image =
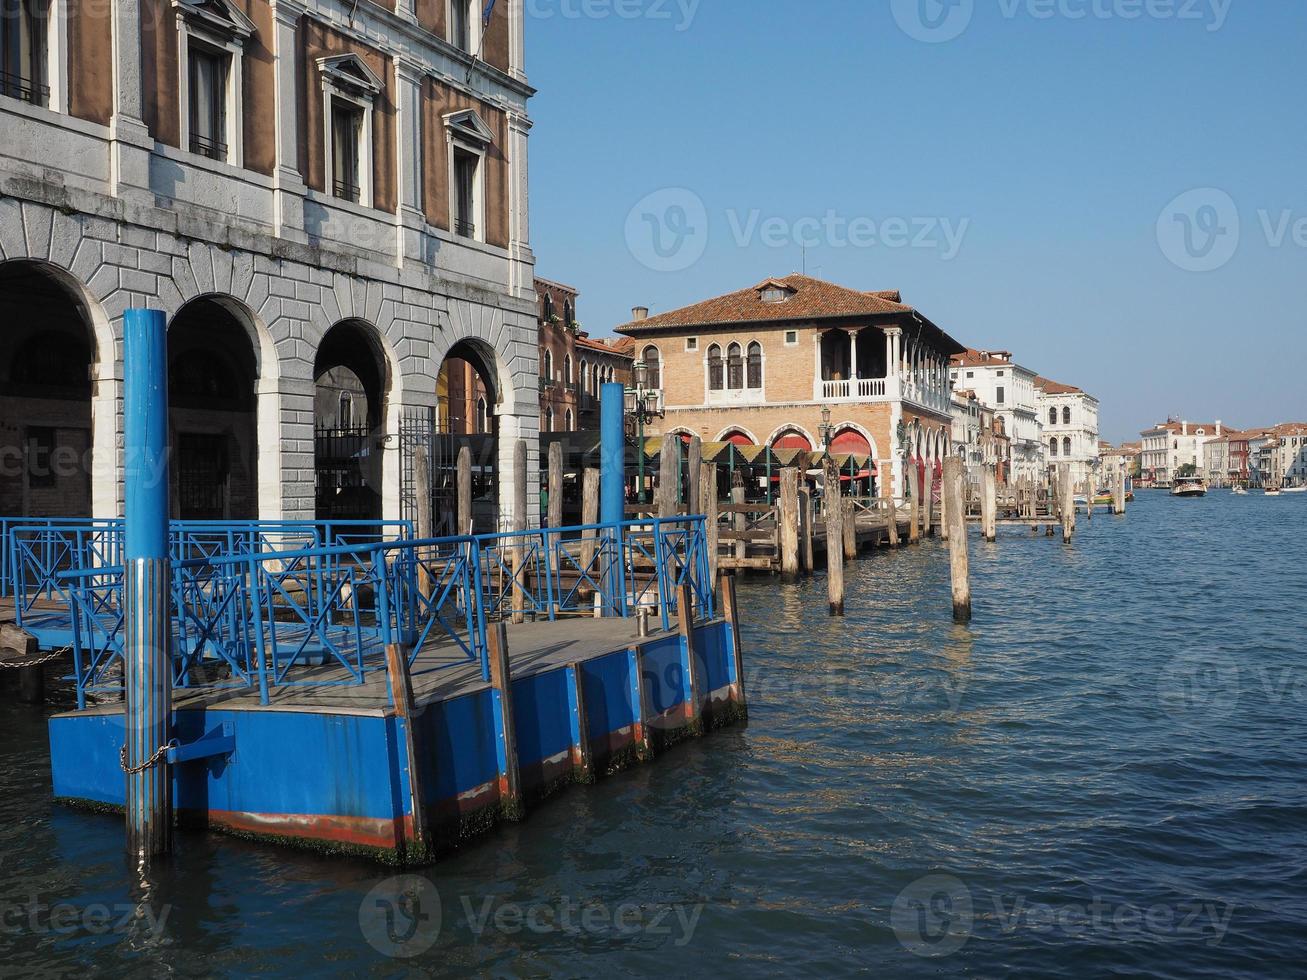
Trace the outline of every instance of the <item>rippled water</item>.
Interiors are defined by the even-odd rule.
[[[217,974],[429,971],[578,976],[796,973],[1061,977],[1145,972],[1162,977],[1300,975],[1307,927],[1307,680],[1302,663],[1307,622],[1307,499],[1217,496],[1191,502],[1145,493],[1125,521],[1099,514],[1073,545],[1005,528],[995,546],[972,541],[976,618],[969,629],[951,624],[945,553],[938,542],[860,562],[849,571],[847,619],[826,617],[823,579],[791,587],[756,578],[743,585],[751,725],[672,749],[655,764],[564,794],[427,873],[431,883],[398,881],[367,863],[331,861],[214,836],[180,834],[175,857],[146,887],[134,883],[121,855],[121,821],[51,806],[42,712],[0,702],[6,761],[0,776],[0,972]],[[427,949],[411,960],[382,955]],[[420,886],[418,904],[398,898]]]

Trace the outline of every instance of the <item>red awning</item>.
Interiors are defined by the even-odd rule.
[[[736,432],[727,436],[724,441],[731,443],[737,446],[751,446],[753,443],[750,438],[742,433]]]
[[[808,439],[804,436],[798,433],[791,432],[783,435],[778,438],[772,443],[772,447],[776,449],[791,449],[809,452],[813,451],[813,447]]]
[[[836,434],[830,445],[830,451],[835,454],[853,454],[867,456],[872,454],[869,441],[860,433],[855,430],[845,429]]]

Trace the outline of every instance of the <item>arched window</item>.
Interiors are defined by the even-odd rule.
[[[643,358],[646,368],[647,387],[652,390],[660,390],[662,386],[660,355],[658,348],[651,345],[644,349]]]
[[[546,294],[544,298],[543,307],[543,317],[546,322],[551,321],[554,314],[554,307],[551,295]]]
[[[552,407],[547,407],[546,410],[544,422],[545,422],[544,429],[545,432],[552,432],[554,423],[554,412]]]
[[[546,350],[543,355],[541,375],[547,382],[552,382],[553,378],[553,360],[551,351]]]
[[[1049,421],[1050,425],[1057,425],[1057,411],[1056,407],[1051,407],[1049,410]]]
[[[1064,406],[1063,411],[1063,424],[1068,426],[1071,422],[1071,410],[1070,406]]]
[[[570,432],[574,430],[574,417],[571,409],[568,409],[565,414],[566,426],[565,431]]]
[[[721,391],[724,386],[724,362],[720,345],[714,344],[709,347],[707,354],[709,385],[710,391]]]
[[[569,384],[573,383],[572,368],[572,359],[570,354],[566,354],[564,362],[564,383]]]
[[[728,346],[727,359],[727,387],[732,390],[741,390],[744,386],[744,367],[742,349],[738,343],[733,343]]]
[[[580,362],[580,387],[583,393],[588,393],[591,391],[590,380],[590,374],[588,361],[583,357]]]
[[[761,389],[763,385],[763,373],[762,350],[761,345],[756,341],[749,344],[747,355],[747,387],[751,389]]]
[[[1063,440],[1063,455],[1069,458],[1072,454],[1072,441],[1070,437],[1065,437]]]
[[[1058,455],[1058,441],[1056,437],[1050,439],[1049,448],[1050,456],[1055,457]]]
[[[570,300],[565,300],[564,309],[564,316],[563,325],[569,327],[570,327],[574,320],[574,312],[572,304]]]

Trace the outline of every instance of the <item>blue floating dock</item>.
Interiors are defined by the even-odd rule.
[[[709,577],[702,517],[430,541],[388,537],[365,543],[254,551],[247,536],[174,561],[172,739],[168,759],[178,822],[328,850],[369,852],[385,860],[416,861],[448,850],[569,782],[584,781],[652,757],[675,740],[747,718],[738,628],[729,584],[720,610]],[[81,706],[49,721],[54,796],[63,801],[100,808],[122,808],[126,784],[118,752],[124,740],[119,633],[120,569],[88,559],[90,568],[62,561],[46,569],[44,605],[28,612],[54,636],[74,636],[74,675]],[[500,624],[506,624],[507,682],[491,680]],[[9,543],[12,582],[24,582],[19,556],[32,550],[21,534]],[[75,531],[62,527],[42,530],[42,544]],[[173,527],[173,554],[188,529]]]

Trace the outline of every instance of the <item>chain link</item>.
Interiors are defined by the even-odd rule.
[[[22,661],[0,660],[0,669],[15,669],[39,666],[58,659],[63,655],[63,651],[56,651],[56,652],[40,658]]]
[[[127,746],[123,745],[120,750],[120,764],[123,771],[129,775],[139,774],[156,765],[164,758],[169,750],[178,746],[178,741],[174,739],[161,746],[152,756],[139,766],[131,767],[127,765]]]

